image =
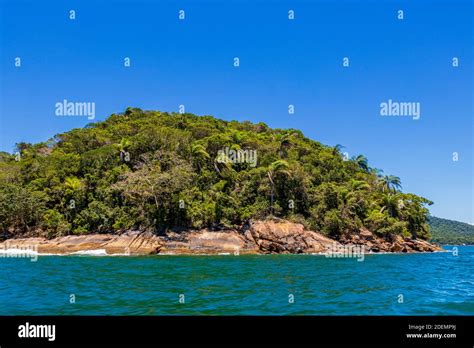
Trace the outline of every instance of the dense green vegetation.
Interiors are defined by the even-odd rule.
[[[209,116],[201,117],[190,114],[165,113],[129,108],[122,114],[114,114],[104,121],[58,135],[46,142],[37,144],[17,143],[18,154],[1,153],[0,158],[0,228],[6,237],[15,234],[42,234],[50,237],[71,234],[115,232],[130,229],[151,230],[159,233],[168,228],[239,227],[251,218],[262,218],[272,215],[300,222],[309,228],[337,237],[345,233],[353,233],[364,227],[380,235],[399,235],[429,238],[429,227],[427,223],[429,200],[413,194],[401,192],[400,179],[369,166],[366,158],[362,155],[346,160],[341,153],[341,146],[329,147],[304,137],[300,130],[271,129],[263,123],[224,121]],[[231,161],[229,150],[255,150],[259,161]]]
[[[431,229],[432,241],[442,244],[474,244],[474,226],[466,223],[445,219],[429,216],[429,222]]]

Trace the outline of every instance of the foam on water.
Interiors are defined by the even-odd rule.
[[[110,256],[106,251],[105,249],[94,249],[92,250],[86,250],[70,253],[70,255],[81,255],[98,256]]]

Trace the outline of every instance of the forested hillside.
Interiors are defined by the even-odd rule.
[[[432,241],[442,244],[474,244],[474,226],[466,223],[445,219],[435,217],[431,216],[429,219],[429,223],[431,228]]]
[[[366,158],[361,155],[348,159],[343,157],[340,146],[330,147],[304,137],[300,130],[271,129],[263,123],[224,121],[208,116],[159,112],[129,108],[122,114],[113,114],[105,121],[57,135],[47,142],[36,144],[18,143],[17,154],[0,154],[0,228],[4,236],[21,235],[44,235],[50,237],[71,234],[118,232],[131,229],[148,230],[160,233],[169,227],[173,229],[239,227],[251,218],[261,219],[271,215],[303,223],[307,227],[334,237],[357,232],[364,227],[382,236],[399,235],[429,238],[428,211],[429,200],[410,193],[402,193],[400,179],[369,166]]]

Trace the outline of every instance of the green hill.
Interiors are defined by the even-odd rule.
[[[432,237],[431,241],[443,244],[474,244],[474,226],[469,224],[457,221],[434,217],[435,216],[430,216],[429,221]]]
[[[55,236],[70,234],[117,232],[130,229],[149,230],[160,234],[164,229],[240,227],[252,218],[264,218],[271,215],[302,223],[307,227],[334,237],[357,232],[363,227],[379,235],[390,237],[396,234],[429,238],[427,199],[401,191],[400,179],[369,166],[366,158],[361,155],[348,159],[340,153],[341,146],[330,147],[307,138],[297,129],[272,129],[263,123],[226,121],[207,116],[149,111],[129,107],[124,113],[111,115],[107,120],[57,135],[45,142],[37,144],[19,143],[16,148],[19,155],[3,153],[0,157],[0,228],[4,237],[21,234]]]

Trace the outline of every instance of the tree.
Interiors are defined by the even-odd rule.
[[[230,158],[223,152],[219,152],[213,163],[215,171],[220,177],[228,179],[233,177],[235,173],[232,166],[232,162]]]
[[[210,159],[210,155],[207,152],[204,146],[200,144],[193,144],[191,150],[191,155],[197,167],[201,170],[201,166],[208,160]]]
[[[368,161],[366,157],[362,155],[358,155],[357,157],[353,158],[353,159],[359,167],[360,168],[365,171],[367,171],[369,170]]]
[[[431,237],[430,232],[430,228],[428,223],[429,217],[429,211],[427,208],[428,205],[432,205],[434,203],[429,200],[422,197],[417,196],[413,194],[404,194],[404,206],[403,208],[405,212],[404,217],[408,224],[408,229],[414,239],[420,237],[424,239],[428,239]]]
[[[178,197],[181,192],[190,186],[194,178],[194,174],[190,165],[179,159],[168,159],[173,163],[167,168],[162,167],[166,167],[163,158],[153,158],[143,157],[137,170],[133,172],[129,172],[122,176],[122,179],[113,186],[113,189],[119,191],[123,196],[127,200],[138,207],[138,219],[144,223],[146,227],[156,227],[163,224],[176,213],[179,208],[177,205]]]
[[[43,193],[29,190],[29,189],[12,184],[7,184],[0,186],[0,228],[4,230],[11,228],[21,232],[26,232],[40,223],[45,206],[45,197]]]
[[[401,181],[399,177],[391,175],[384,175],[381,179],[382,187],[382,191],[391,191],[395,192],[400,189],[402,188],[401,183]]]
[[[275,182],[275,178],[278,173],[281,173],[289,176],[291,174],[288,170],[290,166],[289,165],[285,160],[278,160],[270,164],[267,170],[267,176],[269,180],[270,184],[270,188],[271,192],[270,191],[271,199],[270,209],[271,211],[271,215],[273,215],[274,211],[273,209],[274,201]]]
[[[382,212],[386,210],[390,217],[397,217],[400,215],[400,211],[403,207],[403,202],[400,195],[388,193],[388,194],[382,196],[382,207],[380,211]]]
[[[383,170],[378,168],[370,168],[370,170],[369,171],[378,178],[381,178],[383,175]]]
[[[280,136],[278,141],[279,143],[279,154],[280,158],[283,158],[287,156],[287,150],[292,146],[292,142],[290,138],[292,134],[286,133],[281,136]]]
[[[334,155],[341,155],[341,152],[343,148],[344,148],[346,147],[340,144],[336,144],[333,148],[332,153]]]
[[[350,185],[348,185],[351,191],[367,190],[370,189],[370,185],[365,181],[362,180],[350,179],[349,184]]]

